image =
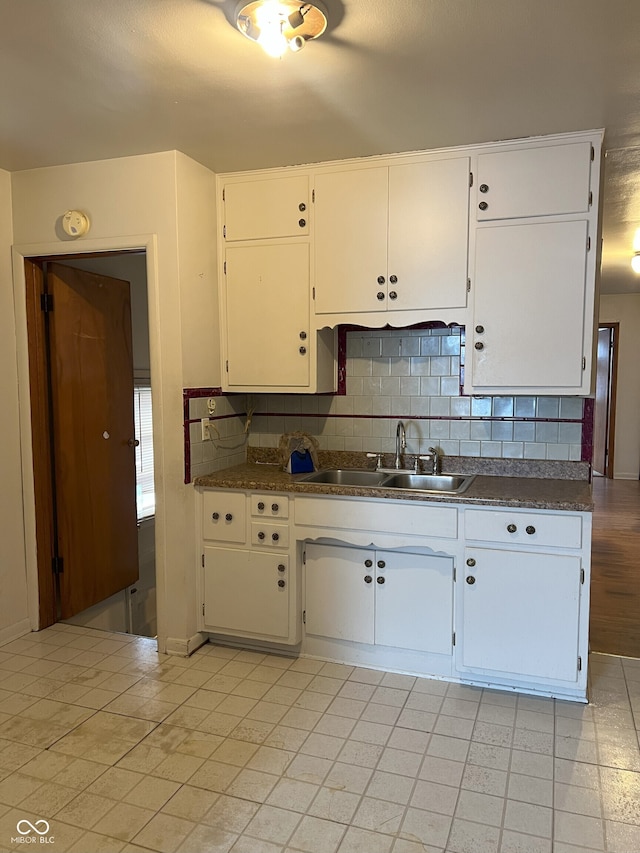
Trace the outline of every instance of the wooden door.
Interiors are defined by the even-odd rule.
[[[616,343],[619,324],[602,324],[598,330],[596,378],[594,417],[594,446],[592,462],[594,473],[611,478],[613,477],[615,425],[615,407],[617,355]]]
[[[138,567],[133,404],[133,373],[129,282],[50,263],[46,272],[46,288],[53,301],[48,316],[54,499],[57,533],[57,552],[64,562],[59,579],[59,616],[66,619],[138,581]]]

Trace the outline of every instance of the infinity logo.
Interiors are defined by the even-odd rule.
[[[42,836],[49,833],[50,827],[48,821],[41,819],[32,824],[29,820],[24,819],[19,821],[16,827],[18,833],[22,835],[26,835],[33,831]],[[45,827],[39,830],[39,826]]]

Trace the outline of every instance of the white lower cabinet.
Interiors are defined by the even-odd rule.
[[[496,673],[511,678],[532,678],[537,680],[577,682],[580,667],[578,646],[581,584],[581,559],[577,556],[479,548],[467,548],[465,554],[464,581],[462,585],[459,655],[459,669]]]
[[[308,543],[305,547],[305,621],[307,634],[354,642],[380,645],[439,654],[451,654],[453,602],[453,558],[395,551],[360,549],[343,546]]]
[[[200,631],[249,643],[297,646],[301,655],[353,665],[385,669],[497,688],[585,701],[587,681],[591,514],[583,512],[347,497],[199,489],[198,537],[201,544]]]
[[[248,636],[257,635],[286,639],[289,633],[288,557],[246,550],[204,547],[204,625],[215,631],[229,631]]]

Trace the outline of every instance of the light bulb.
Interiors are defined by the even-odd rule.
[[[257,24],[260,30],[260,35],[257,41],[267,54],[275,58],[283,56],[289,44],[283,33],[283,26],[286,19],[285,12],[277,0],[272,0],[256,10],[256,16]]]
[[[635,273],[640,274],[640,252],[636,252],[633,256],[631,260],[631,267]]]

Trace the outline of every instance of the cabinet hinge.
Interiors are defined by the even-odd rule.
[[[593,202],[593,194],[591,190],[589,193],[588,202],[589,206],[592,206]]]
[[[306,610],[303,610],[302,614],[302,618],[303,624],[306,624]]]
[[[595,151],[593,145],[591,145],[591,161],[594,161],[595,159]]]
[[[223,228],[223,238],[226,238],[226,225],[224,225]]]
[[[587,251],[590,251],[591,247],[591,240],[590,235],[587,239]]]
[[[203,569],[205,566],[205,556],[203,553],[201,556],[201,563]]]
[[[223,188],[222,193],[222,197],[223,203],[225,200],[225,194],[226,190],[227,189]]]
[[[63,573],[64,569],[63,558],[59,556],[53,556],[52,559],[52,571],[54,575],[59,575]]]
[[[474,180],[472,171],[469,174],[469,187],[471,188],[473,185]]]
[[[312,192],[312,203],[315,203],[315,189],[313,189]]]
[[[457,571],[455,567],[453,569],[453,582],[456,582],[457,575]]]
[[[226,276],[227,270],[227,266],[226,259],[223,264],[223,271]]]
[[[53,309],[53,295],[48,293],[42,293],[40,298],[41,310],[45,313],[50,313]]]
[[[313,287],[312,290],[312,298],[314,302],[315,300],[315,287]]]
[[[577,667],[578,671],[580,672],[582,669],[582,660],[581,656],[578,656]]]
[[[205,613],[205,603],[203,603],[202,606],[202,614],[204,617]]]
[[[303,550],[302,557],[303,565],[306,565],[306,551]]]
[[[227,374],[229,371],[229,363],[227,359],[225,362],[225,367]]]
[[[583,568],[580,571],[580,583],[583,585],[585,582],[585,572]]]
[[[467,280],[467,293],[469,293],[471,289],[471,281],[469,277]]]
[[[455,646],[456,644],[456,634],[454,631],[452,634],[452,645]]]
[[[586,357],[583,356],[582,363],[582,370],[586,370]]]

